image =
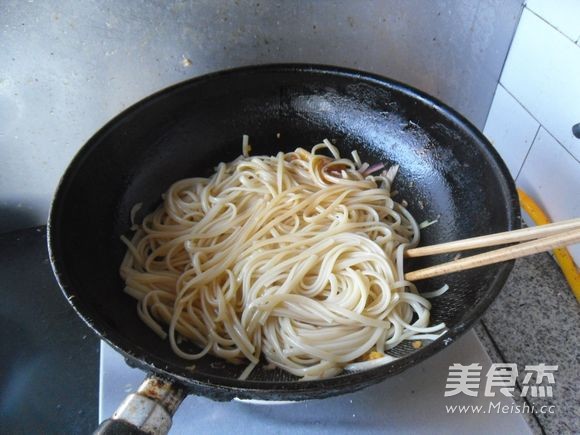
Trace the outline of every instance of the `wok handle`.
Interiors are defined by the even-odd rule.
[[[185,392],[180,386],[150,374],[140,386],[137,392],[126,397],[110,419],[103,421],[93,434],[98,435],[112,435],[127,434],[134,435],[153,434],[158,435],[167,434],[172,424],[172,417],[185,397]]]

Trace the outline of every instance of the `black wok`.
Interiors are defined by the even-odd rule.
[[[297,65],[272,65],[237,69],[198,77],[156,93],[121,113],[94,135],[75,157],[62,179],[54,199],[49,220],[49,246],[53,269],[65,296],[76,311],[97,334],[124,356],[129,364],[176,383],[187,392],[225,401],[233,398],[273,400],[316,399],[356,391],[398,373],[436,353],[457,339],[487,308],[505,283],[514,262],[496,264],[418,283],[420,291],[430,291],[446,282],[452,290],[433,300],[432,323],[445,322],[450,329],[445,336],[417,351],[403,345],[396,350],[402,357],[391,364],[360,373],[346,373],[331,379],[301,382],[285,372],[256,369],[247,381],[236,379],[243,367],[225,364],[210,356],[198,361],[194,372],[185,367],[192,364],[175,356],[168,345],[143,324],[136,314],[136,301],[124,293],[118,270],[125,248],[118,236],[129,233],[131,209],[137,203],[143,203],[141,216],[155,209],[168,186],[180,178],[210,175],[217,162],[231,160],[241,153],[241,134],[249,134],[254,154],[273,154],[301,146],[307,148],[327,137],[347,156],[356,148],[364,161],[401,165],[394,187],[418,221],[438,218],[438,223],[422,231],[423,245],[520,228],[519,206],[513,182],[502,160],[484,136],[466,119],[436,99],[400,83],[371,74],[327,66]],[[446,260],[452,256],[441,256],[408,264],[411,269]]]

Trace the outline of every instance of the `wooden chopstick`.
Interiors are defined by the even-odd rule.
[[[580,218],[576,218],[568,220],[529,228],[481,236],[429,246],[408,249],[405,254],[408,257],[416,257],[468,250],[478,248],[487,247],[531,240],[546,236],[557,234],[566,231],[580,228]]]
[[[580,229],[573,229],[565,232],[507,247],[453,261],[422,269],[410,272],[405,275],[405,279],[409,281],[415,281],[428,278],[487,265],[509,260],[550,250],[556,248],[580,242]]]

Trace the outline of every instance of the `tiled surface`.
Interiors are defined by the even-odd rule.
[[[580,139],[574,137],[570,128],[580,120],[580,48],[562,33],[574,28],[580,35],[580,18],[575,16],[580,9],[580,0],[576,0],[574,5],[567,1],[556,2],[540,0],[529,0],[523,13],[506,62],[484,131],[505,160],[518,185],[528,192],[544,209],[554,221],[580,217]],[[580,244],[569,247],[577,263],[580,263]]]
[[[536,417],[546,434],[580,434],[580,421],[578,388],[580,379],[580,306],[571,292],[563,276],[551,256],[544,254],[537,255],[517,260],[514,270],[505,286],[482,320],[503,360],[517,364],[520,371],[518,381],[521,389],[523,378],[521,369],[528,365],[543,363],[547,365],[558,365],[552,398],[528,397],[528,402],[537,408],[546,405],[555,405],[555,413],[537,413]]]
[[[572,136],[571,127],[580,121],[580,48],[540,18],[528,10],[524,10],[501,77],[501,84],[560,142],[580,161],[580,140]]]
[[[526,0],[526,6],[534,12],[552,25],[568,37],[574,41],[578,41],[580,37],[580,0]]]
[[[518,177],[516,183],[535,199],[548,213],[553,221],[568,219],[580,216],[580,165],[545,129],[541,128]],[[578,264],[580,264],[580,244],[569,247]]]
[[[539,127],[538,123],[500,84],[497,88],[487,121],[485,126],[484,133],[490,140],[494,146],[500,153],[514,178],[518,175],[518,173],[531,146]]]

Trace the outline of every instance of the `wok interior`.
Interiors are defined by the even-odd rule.
[[[200,382],[254,389],[263,380],[280,390],[305,387],[292,387],[296,378],[281,371],[256,369],[247,382],[235,381],[243,367],[233,366],[210,356],[198,361],[194,373],[183,368],[192,364],[174,355],[167,341],[163,341],[141,322],[136,313],[136,301],[124,293],[118,268],[126,249],[119,239],[120,234],[128,234],[130,209],[137,203],[144,203],[138,218],[153,210],[160,203],[160,195],[175,181],[186,177],[210,175],[218,162],[232,160],[241,153],[241,135],[249,134],[253,154],[274,154],[301,146],[307,149],[326,138],[331,139],[346,157],[356,148],[364,162],[401,165],[394,187],[417,221],[438,219],[438,223],[422,231],[422,245],[431,244],[510,229],[515,226],[516,217],[513,183],[506,176],[507,172],[485,140],[460,119],[403,87],[351,73],[303,68],[257,68],[212,76],[184,83],[151,97],[118,117],[102,129],[81,151],[65,175],[53,207],[50,226],[53,261],[63,288],[81,314],[94,328],[138,365],[177,375],[182,382],[196,384]],[[420,282],[418,286],[421,291],[432,291],[446,282],[452,290],[433,300],[432,323],[445,322],[450,329],[450,337],[462,331],[491,301],[505,280],[511,265],[495,265]],[[366,379],[376,380],[403,369],[424,357],[411,356],[393,368],[378,368]],[[408,268],[417,268],[453,259],[453,254],[409,262]],[[341,385],[364,386],[359,375],[344,374],[338,377],[347,378]],[[414,351],[408,346],[395,350],[401,355]],[[419,352],[432,353],[431,345]]]

